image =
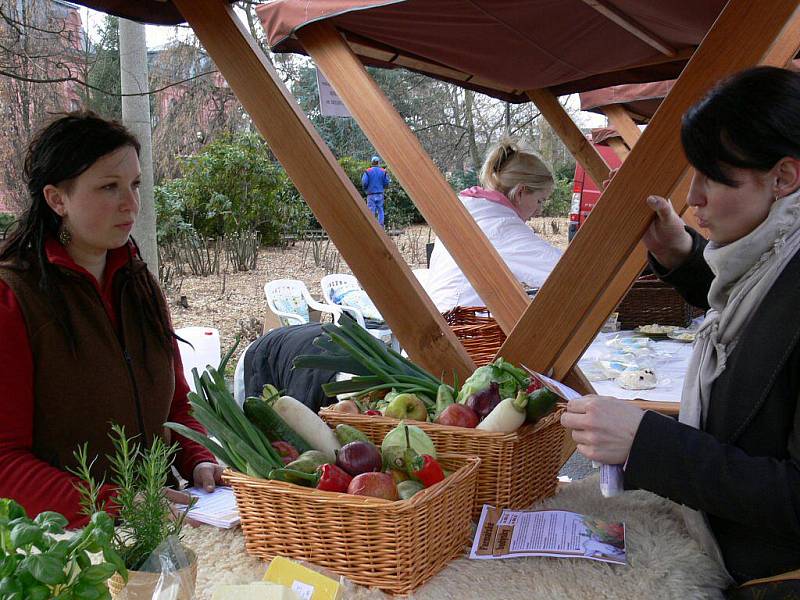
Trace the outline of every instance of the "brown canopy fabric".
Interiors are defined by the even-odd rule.
[[[662,101],[674,84],[674,80],[641,84],[626,84],[579,93],[581,110],[595,112],[603,115],[602,108],[612,105],[622,105],[634,120],[641,123],[647,123],[653,115]]]
[[[607,0],[603,3],[627,19],[627,28],[596,10],[588,0],[306,0],[273,0],[257,8],[271,48],[277,52],[304,52],[294,33],[307,25],[324,20],[339,28],[364,63],[385,68],[404,67],[511,101],[529,101],[523,91],[548,87],[558,95],[629,83],[639,83],[675,79],[723,7],[725,0]],[[649,33],[675,54],[669,57],[631,32],[631,28]]]
[[[608,140],[615,138],[621,138],[620,134],[612,127],[606,127],[602,128],[595,128],[591,130],[591,137],[593,144],[608,146]]]
[[[72,0],[73,3],[78,4],[113,15],[144,23],[163,25],[175,25],[186,21],[175,7],[169,0]],[[231,3],[235,0],[227,0]]]

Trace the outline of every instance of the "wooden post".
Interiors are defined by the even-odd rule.
[[[326,22],[303,27],[297,34],[303,45],[370,140],[381,155],[489,309],[503,331],[509,333],[530,302],[521,285],[462,204],[414,135],[336,29]]]
[[[609,105],[601,109],[608,119],[609,123],[620,135],[630,149],[634,146],[641,136],[641,131],[625,109],[625,108],[619,105]]]
[[[668,195],[683,175],[687,165],[679,144],[680,117],[714,81],[747,67],[760,63],[783,65],[796,53],[800,36],[800,9],[797,0],[775,0],[767,11],[748,0],[730,0],[696,52],[616,176],[609,185],[588,219],[502,348],[501,353],[510,360],[524,363],[534,369],[545,372],[556,365],[573,365],[602,324],[605,312],[598,305],[603,293],[618,277],[652,219],[652,213],[645,203],[632,203],[630,198],[641,198],[650,193]],[[685,205],[685,198],[676,197],[672,199],[679,213]],[[625,276],[630,284],[636,274],[632,268]]]
[[[577,126],[552,92],[546,89],[540,89],[525,92],[536,105],[542,115],[595,183],[598,189],[603,190],[603,182],[609,177],[609,168],[602,157]]]
[[[223,0],[175,0],[175,4],[189,23],[286,171],[413,360],[435,374],[456,372],[462,380],[474,370],[474,364],[426,294],[394,245],[379,226],[362,199],[312,125],[303,114],[228,3]]]
[[[626,159],[630,152],[629,148],[619,137],[615,137],[607,140],[608,146],[611,147],[614,152],[622,162]]]
[[[297,33],[304,46],[378,151],[391,167],[394,173],[488,307],[503,330],[509,333],[530,302],[516,278],[455,195],[417,139],[337,31],[328,24],[318,23],[304,28]],[[586,393],[594,392],[591,385],[578,369],[570,370],[570,380],[574,388]]]

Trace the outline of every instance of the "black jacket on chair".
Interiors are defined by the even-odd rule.
[[[295,398],[316,412],[322,407],[335,402],[335,398],[326,398],[321,386],[335,379],[336,373],[317,369],[294,369],[292,362],[297,356],[305,354],[319,354],[323,351],[313,344],[314,339],[322,334],[321,323],[310,323],[277,328],[260,337],[250,345],[245,354],[244,369],[245,397],[261,396],[263,385],[272,384],[282,393]]]
[[[713,384],[704,431],[698,430],[651,411],[646,412],[633,443],[625,473],[625,486],[646,489],[690,507],[705,511],[730,573],[737,582],[780,574],[800,567],[800,367],[800,252],[790,261],[747,324],[727,361],[726,369]],[[692,230],[694,249],[688,262],[661,278],[673,285],[690,303],[707,307],[707,294],[713,275],[701,255],[706,241]],[[655,262],[654,271],[665,271]]]

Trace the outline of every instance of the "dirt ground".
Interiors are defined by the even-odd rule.
[[[173,322],[176,328],[188,326],[209,326],[219,329],[223,354],[233,343],[236,335],[241,332],[243,339],[252,340],[261,334],[266,306],[263,288],[265,283],[270,280],[286,278],[303,280],[314,297],[321,300],[320,280],[325,274],[335,272],[352,273],[331,242],[317,241],[299,241],[285,248],[267,247],[260,250],[256,270],[245,272],[222,272],[218,275],[174,277],[164,286],[170,305]],[[428,226],[414,226],[390,236],[411,268],[425,267],[426,258],[425,246],[428,241],[434,241],[435,237]],[[562,249],[566,248],[568,223],[566,218],[536,218],[529,223],[537,234]],[[234,357],[235,360],[246,344],[242,344]]]

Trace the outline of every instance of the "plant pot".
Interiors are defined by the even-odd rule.
[[[108,584],[112,599],[117,600],[152,600],[153,596],[161,578],[161,573],[137,571],[128,571],[129,578],[127,584],[117,572],[108,580]],[[175,600],[192,600],[194,595],[197,571],[197,556],[192,550],[185,548],[186,553],[190,561],[190,565],[178,571],[175,576],[180,583],[180,587],[176,596],[169,596]]]

